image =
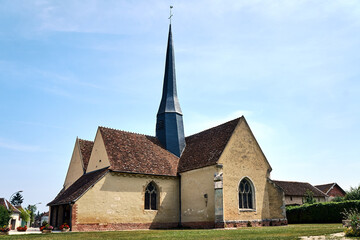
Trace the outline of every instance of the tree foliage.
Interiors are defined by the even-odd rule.
[[[30,223],[33,223],[35,218],[35,213],[37,209],[36,205],[28,205],[28,207],[26,209],[27,211],[30,215]]]
[[[0,206],[0,227],[3,226],[8,226],[10,218],[11,212],[3,206],[1,204]]]
[[[30,219],[30,215],[28,211],[26,210],[24,210],[20,209],[20,216],[23,221],[27,223]]]
[[[10,201],[12,205],[18,206],[22,204],[24,199],[23,198],[23,197],[20,192],[17,192],[12,198]]]
[[[316,200],[314,199],[314,195],[312,191],[308,190],[307,189],[304,197],[305,201],[303,202],[306,204],[311,204],[316,203]]]
[[[347,200],[360,200],[360,185],[357,187],[353,187],[355,188],[351,187],[350,189],[351,190],[347,192],[344,199]]]

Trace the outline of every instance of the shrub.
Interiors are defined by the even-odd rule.
[[[330,201],[335,202],[340,202],[345,201],[344,197],[338,196],[335,197]]]
[[[11,220],[10,214],[11,214],[9,210],[7,210],[4,206],[0,205],[0,226],[8,226],[9,222],[10,218]]]
[[[308,190],[306,190],[306,192],[304,196],[305,202],[307,204],[312,204],[316,203],[316,200],[314,198],[314,193],[312,191]]]
[[[346,200],[360,200],[360,184],[359,186],[354,188],[352,187],[351,186],[350,191],[347,192],[344,198]]]
[[[354,200],[355,201],[334,202],[330,202],[310,204],[305,204],[301,206],[297,206],[287,207],[287,218],[289,223],[341,223],[343,218],[343,214],[347,210],[353,209],[354,210],[360,211],[360,201]]]
[[[10,229],[7,225],[3,225],[5,226],[0,227],[0,232],[9,232],[10,230]]]
[[[345,234],[346,236],[355,237],[360,237],[360,212],[352,209],[352,210],[345,211],[344,214],[347,220],[350,220],[350,226],[348,226],[345,230]]]

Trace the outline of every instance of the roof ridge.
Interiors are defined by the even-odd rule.
[[[109,127],[101,126],[97,126],[100,128],[112,130],[121,132],[128,133],[132,134],[145,136],[149,137],[153,137],[157,138],[154,136],[152,136],[140,133],[128,131],[119,129],[117,129]]]
[[[270,179],[273,181],[283,182],[292,183],[306,183],[311,185],[313,186],[315,186],[309,183],[310,182],[306,182],[292,181],[288,181],[280,180],[276,180]]]
[[[208,128],[197,133],[187,136],[186,138],[189,137],[195,136],[209,130],[225,125],[236,120],[239,120],[245,116],[241,116],[241,117],[236,118],[228,121],[224,123],[222,123],[218,125]]]
[[[78,140],[89,142],[92,142],[93,144],[94,141],[84,139],[78,138]]]

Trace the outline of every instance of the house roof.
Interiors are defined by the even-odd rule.
[[[80,197],[92,186],[99,180],[108,172],[108,168],[104,168],[99,170],[87,173],[82,176],[76,181],[68,188],[64,191],[65,190],[61,190],[54,200],[47,204],[49,205],[47,206],[66,204],[70,203],[75,201]]]
[[[326,197],[326,194],[321,191],[310,184],[305,182],[298,182],[282,181],[272,180],[274,183],[284,190],[286,196],[304,196],[307,190],[313,192],[315,198],[316,197]]]
[[[0,198],[0,205],[5,207],[6,209],[10,210],[15,213],[19,213],[21,212],[8,201],[4,198]]]
[[[89,161],[90,157],[94,143],[93,141],[84,140],[82,139],[78,139],[79,143],[79,145],[82,157],[83,165],[83,166],[86,171]]]
[[[18,205],[14,207],[20,211],[22,211],[26,212],[21,205]]]
[[[346,192],[336,183],[331,183],[327,184],[317,185],[314,186],[323,192],[327,194],[328,194],[329,191],[336,186],[337,186],[340,191],[344,193],[342,194],[346,194]]]
[[[179,163],[178,172],[182,172],[199,168],[209,166],[216,164],[224,149],[237,125],[242,117],[241,117],[201,132],[188,137],[186,137],[186,146]]]
[[[147,174],[158,175],[177,176],[177,169],[179,158],[162,147],[157,138],[140,134],[132,133],[120,130],[117,130],[103,127],[99,127],[100,132],[101,132],[110,164],[110,170],[122,172]]]

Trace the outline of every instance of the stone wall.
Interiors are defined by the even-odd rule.
[[[152,228],[166,228],[178,226],[179,218],[179,193],[178,178],[174,177],[164,177],[136,174],[108,173],[81,197],[72,208],[72,219],[73,231],[102,230],[114,230]],[[158,188],[160,198],[158,200],[158,210],[144,210],[144,195],[146,187],[152,180]]]
[[[274,187],[267,182],[270,175],[271,168],[268,162],[245,120],[241,120],[235,130],[219,160],[219,164],[223,164],[223,180],[224,218],[225,224],[233,222],[241,223],[251,221],[262,223],[264,220],[275,219],[282,221],[286,220],[283,214],[283,196],[281,190],[274,190]],[[239,197],[238,190],[240,181],[245,177],[252,182],[254,193],[254,209],[239,209]]]
[[[216,166],[210,166],[205,168],[197,169],[181,173],[181,213],[182,225],[186,227],[203,228],[207,228],[210,226],[214,227],[215,216],[214,197],[214,175],[216,172]]]
[[[64,184],[64,188],[66,189],[70,186],[83,175],[83,165],[80,153],[79,141],[77,139],[76,141],[71,160],[69,166]]]
[[[103,140],[100,130],[98,128],[97,133],[94,142],[93,148],[91,154],[86,172],[89,172],[97,170],[110,166],[110,163]]]

